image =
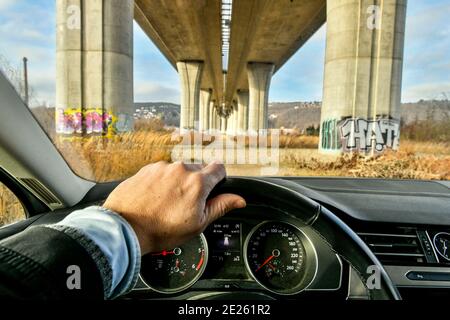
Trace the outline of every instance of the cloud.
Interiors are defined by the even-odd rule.
[[[155,102],[160,101],[165,102],[180,103],[180,92],[178,88],[170,87],[162,85],[157,82],[153,81],[148,81],[142,82],[135,83],[135,90],[134,94],[135,98],[135,101],[144,102]]]
[[[326,37],[326,25],[323,25],[300,50],[291,57],[291,59],[273,76],[270,92],[270,101],[279,101],[283,102],[290,101],[316,101],[322,99],[322,93],[324,66],[324,61]]]
[[[431,99],[436,98],[443,92],[448,92],[450,89],[449,82],[450,76],[450,25],[448,22],[448,12],[450,12],[450,4],[434,0],[436,1],[419,1],[409,2],[406,22],[403,79],[402,101],[406,102],[415,101],[422,99]]]
[[[408,2],[402,97],[404,101],[432,98],[444,91],[449,92],[450,66],[449,60],[450,44],[450,26],[447,12],[450,12],[450,5],[447,0],[416,0]],[[55,93],[55,0],[0,0],[0,55],[4,55],[14,66],[21,67],[22,56],[29,57],[30,84],[35,90],[38,99],[54,103]],[[322,94],[326,32],[326,26],[323,26],[286,64],[273,78],[270,94],[270,101],[321,100]],[[178,73],[135,22],[134,27],[134,57],[135,101],[151,101],[162,100],[172,102],[179,102],[180,96]]]
[[[15,69],[22,70],[22,58],[27,56],[29,63],[29,81],[33,94],[31,103],[40,103],[44,100],[54,105],[55,95],[55,34],[54,30],[55,22],[55,5],[54,1],[43,0],[37,1],[28,1],[18,0],[13,1],[5,0],[0,0],[0,54],[4,56]]]
[[[428,100],[435,99],[439,99],[444,97],[443,92],[450,98],[450,81],[446,82],[430,83],[421,84],[409,87],[403,90],[402,97],[402,102],[416,102],[421,99]]]
[[[5,10],[7,9],[18,0],[0,0],[0,10]]]

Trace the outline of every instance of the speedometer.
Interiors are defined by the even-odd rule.
[[[189,288],[202,276],[206,266],[208,254],[208,249],[206,240],[203,234],[178,247],[168,250],[148,254],[142,257],[141,277],[147,286],[157,292],[171,294],[180,292]]]
[[[248,270],[255,280],[265,288],[273,292],[280,294],[294,294],[300,292],[309,285],[314,277],[316,262],[315,253],[312,246],[306,236],[297,228],[290,224],[277,222],[265,222],[256,227],[250,232],[245,245],[245,251],[246,263]]]

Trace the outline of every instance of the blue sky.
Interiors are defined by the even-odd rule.
[[[439,97],[442,91],[450,95],[450,11],[450,0],[409,0],[408,5],[404,63],[402,101],[406,102]],[[45,101],[53,106],[55,94],[55,0],[0,0],[0,55],[5,57],[15,67],[20,67],[22,56],[28,56],[30,63],[30,82],[35,91],[38,102]],[[273,78],[270,94],[270,101],[302,101],[321,100],[322,94],[323,70],[326,26],[323,26],[289,61]],[[134,30],[135,97],[135,101],[160,101],[179,102],[179,80],[176,72],[135,23]]]

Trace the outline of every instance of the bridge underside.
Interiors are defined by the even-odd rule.
[[[109,0],[58,0],[57,5],[57,120],[57,132],[66,134],[79,133],[128,131],[132,126],[133,101],[132,50],[132,24],[134,19],[178,72],[180,76],[181,94],[180,131],[196,130],[204,132],[219,130],[230,135],[258,133],[268,128],[268,100],[272,76],[300,49],[323,24],[327,22],[325,69],[321,123],[321,152],[359,151],[382,151],[387,148],[398,148],[399,115],[406,9],[407,0]],[[83,21],[81,26],[72,28],[72,21]]]
[[[249,62],[260,62],[274,64],[276,72],[326,21],[326,0],[285,1],[277,0],[235,0],[232,7],[230,44],[227,74],[224,83],[222,57],[222,23],[229,18],[223,14],[221,0],[186,0],[182,1],[164,0],[135,0],[135,19],[144,31],[176,69],[176,63],[180,61],[201,61],[205,64],[200,88],[213,90],[214,100],[230,105],[235,98],[237,90],[249,90],[246,67]]]

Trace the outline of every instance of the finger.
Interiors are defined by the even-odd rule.
[[[205,194],[209,194],[214,187],[221,181],[226,177],[226,171],[224,165],[218,162],[212,162],[205,167],[203,168],[202,173],[204,174],[205,180]]]
[[[206,220],[208,225],[219,218],[223,216],[230,211],[234,209],[238,209],[246,207],[246,203],[245,199],[238,195],[234,194],[221,194],[211,199],[207,202],[205,210],[206,216]]]

